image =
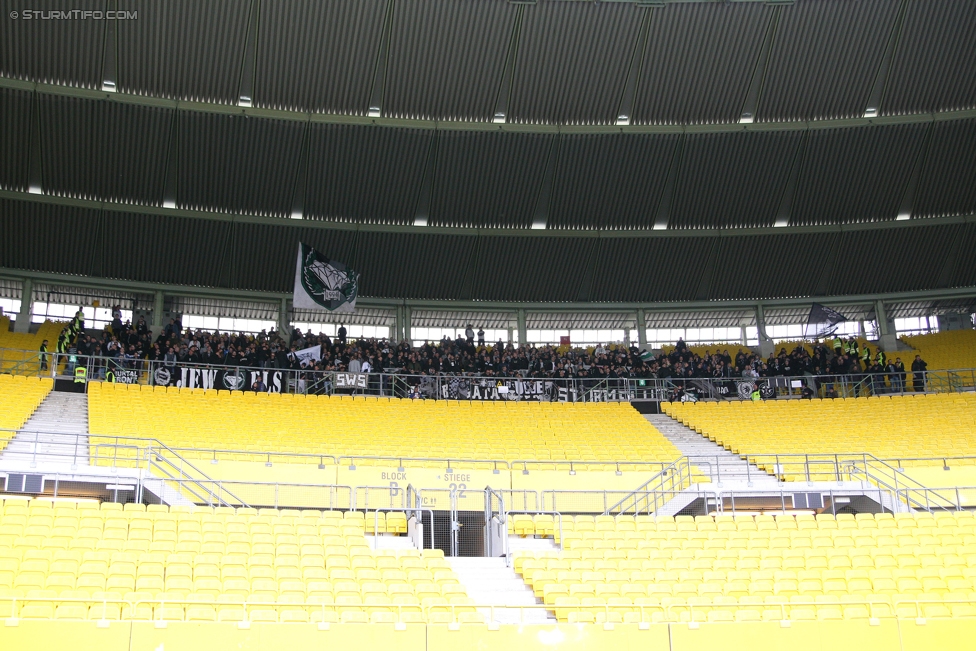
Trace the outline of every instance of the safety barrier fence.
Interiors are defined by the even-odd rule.
[[[47,353],[43,364],[38,352],[0,349],[0,372],[39,377],[73,378],[76,367],[83,366],[89,379],[102,380],[110,369],[117,383],[165,387],[249,391],[263,384],[263,392],[276,393],[362,396],[460,400],[509,401],[592,402],[647,400],[750,399],[756,389],[762,399],[813,397],[817,398],[976,391],[976,369],[952,369],[897,373],[873,373],[778,375],[755,378],[735,377],[642,378],[570,377],[479,376],[472,374],[410,374],[394,369],[379,373],[358,373],[287,369],[268,365],[263,367],[215,365],[55,353]]]

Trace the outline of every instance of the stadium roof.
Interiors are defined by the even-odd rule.
[[[976,285],[976,47],[976,3],[964,0],[798,0],[791,4],[753,2],[506,2],[502,0],[198,1],[131,4],[132,21],[5,20],[0,29],[0,267],[161,283],[278,292],[289,291],[297,242],[304,241],[362,272],[364,296],[482,301],[651,302],[757,299],[935,290]],[[101,9],[104,2],[77,2],[78,9]]]

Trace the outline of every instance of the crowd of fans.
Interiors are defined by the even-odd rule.
[[[812,346],[812,353],[802,344],[788,352],[785,347],[765,359],[748,349],[739,349],[733,354],[726,347],[695,354],[680,339],[672,350],[656,355],[625,345],[601,345],[585,349],[566,346],[515,346],[500,341],[488,346],[481,330],[476,341],[473,328],[469,325],[464,336],[414,347],[408,342],[395,343],[384,339],[349,340],[341,324],[334,339],[324,334],[303,333],[297,328],[286,338],[273,330],[255,335],[208,332],[183,328],[179,320],[171,320],[155,338],[142,316],[134,324],[121,321],[121,311],[115,308],[112,325],[98,336],[86,333],[79,316],[65,330],[71,338],[68,344],[79,355],[114,359],[117,368],[142,368],[147,360],[173,368],[179,365],[209,365],[291,370],[321,376],[331,372],[368,373],[401,373],[420,376],[467,375],[545,379],[598,379],[627,378],[716,379],[815,376],[842,376],[866,378],[883,383],[885,376],[892,389],[904,390],[907,371],[899,358],[888,360],[882,351],[873,356],[869,349],[859,349],[856,340],[835,340]],[[319,346],[315,360],[298,352]],[[912,365],[912,371],[923,370],[924,363],[918,358]],[[99,373],[97,361],[93,369]]]

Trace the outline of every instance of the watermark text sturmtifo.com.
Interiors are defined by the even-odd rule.
[[[31,21],[43,21],[62,20],[66,21],[89,20],[119,20],[132,21],[138,19],[138,10],[111,10],[107,11],[71,9],[67,10],[37,10],[25,9],[19,11],[15,10],[9,13],[9,18],[14,20]]]

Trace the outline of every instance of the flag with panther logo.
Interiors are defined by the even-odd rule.
[[[302,243],[299,247],[293,298],[294,308],[321,309],[339,313],[348,313],[355,312],[359,275],[344,264],[327,258],[310,246]]]

